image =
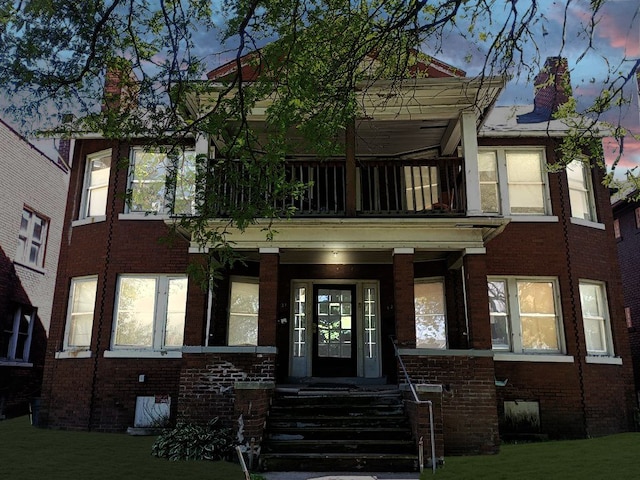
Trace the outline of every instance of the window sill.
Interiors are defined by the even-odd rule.
[[[89,217],[72,221],[71,226],[74,227],[86,225],[91,224],[105,222],[106,220],[106,216],[104,215],[100,215],[102,216],[97,216]]]
[[[12,360],[0,359],[0,367],[20,367],[29,368],[33,367],[33,363],[14,360]]]
[[[64,350],[66,351],[55,352],[55,358],[60,359],[91,358],[93,353],[89,350]]]
[[[277,354],[277,347],[269,346],[211,346],[207,347],[203,346],[186,346],[182,348],[182,353],[197,354],[217,353],[222,354],[242,354],[246,353],[265,354]]]
[[[583,226],[587,227],[601,230],[605,230],[605,225],[601,223],[588,220],[584,219],[571,217],[570,220],[572,224]]]
[[[591,364],[597,364],[618,365],[622,365],[623,363],[620,357],[596,356],[586,356],[585,359],[586,363]]]
[[[104,352],[104,358],[154,358],[175,359],[182,358],[182,352],[179,350],[169,350],[159,351],[139,349],[124,349],[120,350],[108,350]]]
[[[512,222],[529,222],[550,223],[557,223],[559,220],[557,216],[541,215],[515,215],[511,214],[508,218],[510,218]]]
[[[561,363],[574,363],[574,357],[560,354],[529,354],[507,353],[502,353],[494,352],[494,361],[529,362],[538,362]]]
[[[44,268],[20,262],[21,261],[14,261],[14,264],[43,275],[46,275],[47,272]]]
[[[132,220],[139,221],[150,220],[154,220],[165,221],[171,218],[169,214],[163,214],[151,212],[131,212],[129,213],[120,213],[118,216],[118,220],[125,220],[123,221]]]

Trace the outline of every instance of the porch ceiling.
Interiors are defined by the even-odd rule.
[[[475,112],[478,127],[483,123],[487,114],[494,104],[505,83],[504,77],[489,77],[482,79],[458,78],[425,78],[405,80],[401,82],[381,81],[360,85],[356,94],[361,113],[356,120],[356,154],[360,156],[376,156],[425,157],[451,154],[460,141],[459,119],[463,112]],[[190,113],[194,118],[206,112],[216,100],[218,93],[213,92],[205,96],[188,96],[186,104]],[[266,138],[265,122],[272,99],[268,98],[257,103],[249,119],[256,131]],[[300,151],[291,153],[303,154],[308,152]],[[295,132],[291,136],[295,142]]]

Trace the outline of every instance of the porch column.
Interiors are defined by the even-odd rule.
[[[492,347],[487,282],[486,255],[480,254],[466,254],[463,259],[466,291],[467,305],[469,348],[484,350],[490,350]]]
[[[476,115],[472,112],[464,112],[461,116],[460,121],[462,129],[462,143],[464,155],[467,208],[467,215],[472,216],[482,214],[480,191],[480,185],[478,159],[477,129],[476,124],[477,120]]]
[[[278,296],[279,248],[260,248],[259,287],[258,333],[258,345],[263,346],[276,346],[276,336]]]
[[[414,248],[395,248],[393,252],[394,298],[395,310],[395,320],[396,336],[399,347],[408,348],[415,348],[416,344],[415,329],[414,284]]]

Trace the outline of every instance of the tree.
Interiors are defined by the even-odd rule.
[[[241,209],[224,204],[232,225],[243,228],[259,217],[271,218],[292,213],[291,204],[280,200],[301,195],[303,183],[286,177],[282,166],[286,153],[292,151],[290,132],[295,131],[296,145],[325,157],[342,153],[344,132],[359,113],[355,92],[381,79],[391,79],[390,90],[408,78],[417,61],[425,59],[416,48],[437,56],[457,37],[476,47],[463,60],[479,63],[479,78],[501,75],[532,78],[540,68],[539,36],[547,34],[548,19],[538,3],[509,0],[226,0],[101,0],[89,3],[72,0],[25,0],[0,3],[0,87],[16,101],[7,109],[18,118],[49,117],[57,129],[96,131],[111,139],[152,138],[159,145],[177,145],[204,132],[217,140],[219,159],[237,159],[243,168],[231,168],[231,163],[220,160],[215,165],[216,172],[239,184],[239,188],[267,193]],[[559,113],[575,124],[575,133],[562,145],[568,155],[592,146],[593,133],[602,114],[625,103],[623,90],[640,63],[625,59],[611,67],[610,75],[593,103],[577,113],[577,104],[569,101]],[[225,245],[224,228],[213,232],[204,228],[208,217],[218,213],[224,200],[219,194],[215,199],[200,197],[201,215],[186,220],[196,239],[204,244]],[[586,53],[597,49],[594,37],[605,1],[596,0],[584,5],[587,14],[574,45]],[[235,61],[237,74],[221,79],[214,85],[202,81],[213,53],[222,53]],[[211,106],[195,118],[184,119],[184,99],[195,94],[216,99]],[[255,130],[249,120],[251,110],[264,98],[272,99],[265,113],[266,137]],[[105,72],[119,72],[119,81],[129,96],[102,97]],[[564,20],[557,54],[562,55],[572,19],[568,3],[554,7]],[[248,60],[260,74],[243,79],[243,63]],[[622,147],[626,132],[621,124],[611,126]],[[201,168],[199,182],[206,182],[211,169]],[[63,123],[68,113],[74,113],[76,121]]]

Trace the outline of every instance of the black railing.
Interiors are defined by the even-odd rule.
[[[297,196],[293,197],[282,192],[269,179],[269,175],[237,162],[222,162],[211,168],[209,189],[214,192],[214,203],[208,205],[216,214],[223,217],[238,209],[249,211],[270,206],[277,212],[292,211],[294,216],[319,217],[338,217],[346,215],[350,194],[355,203],[356,216],[435,216],[464,215],[466,202],[463,173],[463,161],[460,157],[414,161],[406,161],[394,159],[358,160],[356,165],[355,185],[347,186],[346,164],[344,160],[297,160],[287,162],[278,174],[288,182],[301,182],[304,186]]]

